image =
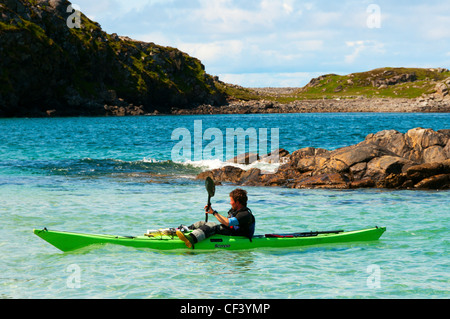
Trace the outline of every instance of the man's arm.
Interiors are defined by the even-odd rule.
[[[208,214],[210,214],[214,215],[219,222],[225,226],[229,227],[232,226],[236,226],[239,224],[236,218],[234,218],[230,219],[221,215],[212,209],[212,207],[211,207],[205,206],[205,209]]]

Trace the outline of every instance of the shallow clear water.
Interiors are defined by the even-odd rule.
[[[384,129],[396,129],[402,132],[419,126],[437,129],[450,128],[450,114],[294,114],[288,115],[207,116],[112,118],[24,119],[0,119],[0,223],[1,227],[0,252],[0,298],[310,298],[449,298],[448,265],[450,191],[433,192],[370,190],[297,190],[279,188],[247,187],[251,207],[257,218],[257,233],[344,229],[349,231],[379,225],[389,228],[381,240],[376,242],[276,250],[272,249],[236,252],[163,252],[114,246],[92,247],[65,255],[31,233],[33,228],[125,235],[143,234],[146,230],[188,224],[204,218],[202,210],[207,198],[203,183],[194,179],[195,175],[214,164],[207,160],[188,164],[170,162],[171,149],[176,142],[171,140],[171,134],[177,128],[184,127],[193,132],[194,120],[203,120],[203,130],[216,127],[223,131],[231,127],[280,128],[280,146],[292,151],[309,145],[331,149],[360,142],[368,134]],[[229,210],[228,193],[233,189],[232,185],[217,186],[213,204],[216,209],[223,212]]]

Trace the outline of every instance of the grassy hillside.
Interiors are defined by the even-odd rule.
[[[448,88],[450,85],[450,71],[446,69],[404,68],[396,68],[386,67],[364,72],[345,75],[327,74],[311,80],[309,84],[302,88],[295,90],[287,90],[279,89],[277,94],[272,93],[274,90],[266,90],[246,88],[235,86],[221,86],[227,94],[237,99],[246,100],[262,100],[262,99],[286,103],[296,100],[317,99],[350,99],[359,97],[370,98],[414,98],[435,93],[437,84],[442,83]]]
[[[450,71],[443,69],[402,68],[395,68],[385,67],[366,72],[356,73],[344,76],[331,74],[314,79],[306,86],[298,92],[301,98],[307,98],[311,99],[327,97],[332,98],[362,96],[369,98],[379,97],[394,98],[417,98],[424,94],[429,94],[433,93],[437,81],[441,81],[450,77]]]

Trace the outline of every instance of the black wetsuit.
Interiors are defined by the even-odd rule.
[[[228,218],[231,219],[235,218],[238,221],[238,225],[234,226],[228,226],[211,222],[207,223],[203,222],[198,222],[190,226],[189,229],[194,230],[190,235],[194,238],[194,242],[198,242],[210,237],[216,234],[231,236],[242,236],[246,237],[250,239],[253,237],[255,230],[255,218],[250,209],[245,207],[240,210],[236,211],[231,209],[228,213]]]

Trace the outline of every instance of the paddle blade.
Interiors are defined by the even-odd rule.
[[[207,204],[210,208],[211,204],[211,198],[214,197],[215,193],[215,184],[212,178],[208,177],[205,182],[205,186],[208,193],[208,204]],[[206,213],[205,216],[205,221],[207,224],[208,220],[208,213]]]
[[[209,197],[214,197],[215,193],[215,184],[212,178],[208,177],[205,182],[205,186],[208,193]]]

